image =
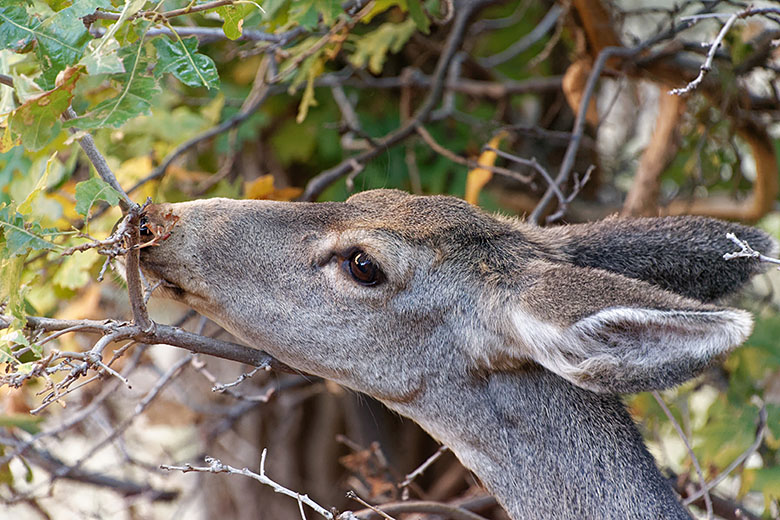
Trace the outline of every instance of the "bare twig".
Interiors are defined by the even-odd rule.
[[[456,163],[466,166],[471,169],[476,168],[482,168],[490,171],[494,173],[508,177],[523,183],[529,183],[532,178],[515,171],[500,167],[487,165],[480,165],[478,161],[464,158],[460,156],[440,145],[426,129],[423,125],[416,128],[417,132],[427,145],[435,152],[447,158]]]
[[[740,251],[723,254],[723,260],[730,260],[736,258],[755,258],[762,262],[768,263],[779,264],[780,266],[780,260],[770,257],[764,255],[759,252],[754,250],[747,242],[740,239],[733,233],[727,233],[726,237],[740,247]]]
[[[196,5],[191,4],[186,7],[163,12],[151,11],[140,11],[134,14],[130,19],[141,18],[146,18],[153,21],[165,21],[172,18],[218,8],[219,7],[236,3],[236,0],[214,0],[214,1]],[[85,24],[90,24],[99,19],[118,21],[121,14],[97,10],[94,13],[83,18]]]
[[[310,180],[301,196],[301,200],[308,201],[313,200],[332,183],[354,170],[354,162],[363,164],[383,153],[389,148],[399,143],[414,133],[417,127],[427,120],[441,98],[446,75],[451,61],[455,55],[463,40],[470,17],[485,4],[490,2],[485,0],[474,0],[457,10],[452,28],[436,66],[432,79],[431,86],[427,96],[413,118],[396,130],[377,140],[377,145],[359,154],[344,160],[338,165],[322,172]]]
[[[172,501],[179,497],[179,491],[157,490],[147,483],[142,484],[131,481],[120,479],[110,476],[79,469],[71,471],[66,475],[59,477],[82,483],[109,489],[124,497],[128,497],[142,495],[152,501]],[[26,449],[25,459],[42,468],[51,474],[64,474],[70,466],[48,451],[41,449]],[[0,438],[0,445],[18,448],[25,443],[8,438]]]
[[[405,480],[398,485],[399,488],[407,488],[413,481],[413,480],[419,476],[446,452],[450,449],[446,445],[441,445],[438,450],[413,471],[406,475],[405,476]]]
[[[683,95],[695,90],[702,81],[707,72],[711,70],[713,60],[717,51],[726,35],[737,20],[748,10],[744,10],[739,12],[732,14],[727,20],[716,37],[710,45],[710,49],[704,62],[700,68],[699,73],[695,79],[690,82],[684,87],[670,90],[668,94],[675,95]]]
[[[277,493],[283,494],[292,498],[306,505],[320,515],[329,520],[333,520],[335,515],[309,498],[307,494],[301,494],[291,490],[277,483],[265,475],[265,463],[267,451],[265,448],[261,454],[260,470],[259,474],[251,471],[247,468],[240,469],[224,464],[220,460],[210,457],[206,457],[205,462],[209,465],[206,467],[195,467],[190,464],[186,464],[182,466],[160,465],[161,469],[172,471],[214,473],[225,473],[246,476],[272,488]]]
[[[358,496],[354,491],[351,490],[346,493],[347,498],[354,500],[371,510],[386,520],[395,520],[395,519],[380,509],[368,503]]]
[[[557,210],[546,218],[547,224],[552,223],[558,220],[564,216],[570,203],[577,197],[583,188],[588,182],[592,173],[595,169],[595,165],[590,165],[583,176],[579,177],[575,172],[574,179],[574,184],[570,193],[559,205]]]
[[[140,221],[142,213],[142,208],[136,206],[129,211],[127,242],[128,253],[126,254],[125,267],[125,273],[130,301],[131,306],[135,323],[144,331],[153,329],[153,323],[150,319],[146,308],[143,287],[141,282],[140,263],[139,257],[140,251],[136,246],[140,244]],[[144,207],[152,201],[148,200]]]
[[[535,25],[532,31],[517,40],[506,49],[498,53],[488,57],[480,58],[477,60],[483,67],[492,68],[508,61],[529,48],[545,36],[549,30],[557,24],[559,18],[564,11],[564,8],[554,3],[553,5],[539,23]]]
[[[427,501],[407,501],[382,504],[382,511],[386,514],[425,513],[443,515],[447,518],[454,520],[486,520],[485,518],[477,514],[457,506],[439,502]],[[354,516],[360,520],[374,520],[381,517],[371,509],[355,512]]]
[[[573,167],[585,126],[587,111],[597,83],[606,63],[611,57],[618,56],[628,57],[634,55],[642,50],[646,44],[642,44],[634,48],[614,47],[606,47],[599,54],[593,66],[584,90],[575,122],[572,136],[564,156],[558,175],[553,183],[559,188],[567,181]],[[528,218],[531,223],[538,224],[542,214],[545,212],[550,201],[555,194],[555,188],[550,185]]]
[[[486,146],[482,149],[492,151],[501,157],[528,167],[540,174],[554,191],[560,203],[564,203],[567,199],[560,190],[549,174],[538,162],[536,158],[526,159],[490,146]]]
[[[79,320],[61,320],[37,317],[27,317],[27,327],[49,331],[69,329],[73,332],[78,331],[104,334],[102,339],[88,352],[63,352],[53,351],[42,359],[35,362],[29,371],[0,375],[0,382],[16,387],[31,378],[64,370],[71,370],[69,377],[59,383],[60,387],[71,384],[86,373],[89,368],[104,369],[101,359],[101,354],[110,341],[119,341],[133,339],[141,343],[162,343],[186,349],[192,352],[211,355],[248,364],[255,367],[267,365],[286,372],[291,369],[260,350],[191,333],[172,326],[157,324],[153,327],[145,329],[136,323],[123,323],[111,321]],[[12,318],[0,315],[0,327],[4,328],[10,326]],[[80,365],[71,365],[71,361],[81,361]],[[49,400],[58,398],[54,394]]]
[[[767,429],[767,412],[766,407],[762,404],[759,414],[759,418],[754,442],[715,478],[701,486],[700,490],[686,498],[682,503],[688,505],[694,502],[721,483],[729,474],[746,460],[751,455],[758,449],[762,442]]]
[[[672,413],[660,395],[658,391],[652,391],[652,395],[658,403],[684,443],[687,449],[698,476],[705,503],[708,520],[712,520],[713,510],[712,502],[700,464],[695,454],[688,438],[683,431],[680,425],[674,417]]]

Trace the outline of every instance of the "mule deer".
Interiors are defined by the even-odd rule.
[[[705,218],[608,219],[597,223],[541,229],[511,218],[492,216],[458,199],[443,196],[421,197],[390,190],[362,192],[341,203],[294,203],[217,199],[149,206],[146,214],[150,225],[179,217],[171,236],[158,247],[143,248],[140,261],[147,276],[162,282],[163,293],[207,315],[249,345],[264,349],[293,368],[330,379],[374,397],[413,420],[446,445],[481,479],[514,519],[613,518],[690,518],[656,465],[617,394],[672,387],[696,375],[746,339],[753,325],[749,313],[709,303],[740,288],[761,267],[755,259],[722,260],[722,254],[734,248],[724,235],[730,231],[764,252],[777,250],[774,241],[759,230]]]

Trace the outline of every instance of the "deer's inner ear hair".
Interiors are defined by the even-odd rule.
[[[364,286],[374,286],[380,283],[384,279],[384,275],[375,260],[361,249],[353,248],[344,256],[342,263],[342,267],[351,277],[357,283]]]

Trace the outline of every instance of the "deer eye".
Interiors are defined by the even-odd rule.
[[[343,265],[345,269],[357,283],[366,286],[373,286],[380,282],[382,275],[381,271],[373,259],[364,252],[356,249],[350,253],[344,261]]]

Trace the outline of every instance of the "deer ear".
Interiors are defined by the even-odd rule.
[[[667,388],[681,383],[699,374],[712,362],[743,342],[752,331],[752,317],[745,311],[706,305],[662,290],[647,283],[603,271],[564,265],[546,267],[542,276],[523,297],[524,304],[512,311],[511,318],[513,336],[519,341],[521,350],[544,367],[583,388],[602,393],[630,393]]]

